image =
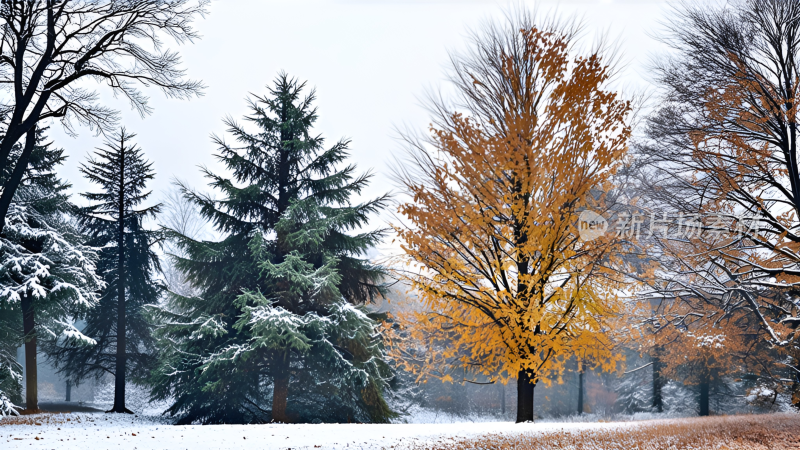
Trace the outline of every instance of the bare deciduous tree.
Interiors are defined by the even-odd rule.
[[[643,180],[649,191],[648,198],[655,204],[682,215],[691,214],[700,233],[693,237],[679,236],[661,242],[662,273],[654,294],[684,301],[683,313],[663,318],[682,328],[704,322],[707,329],[720,330],[732,321],[741,322],[740,332],[751,334],[754,328],[762,343],[790,354],[796,353],[800,312],[800,178],[797,155],[797,97],[800,86],[800,3],[788,0],[744,0],[717,7],[682,5],[677,11],[664,41],[673,51],[656,65],[656,75],[663,88],[662,104],[648,120],[646,141],[637,147],[646,167]],[[769,364],[763,364],[762,376],[775,379]],[[789,367],[799,382],[800,366],[796,360]]]
[[[181,235],[196,239],[203,239],[208,237],[208,222],[200,213],[199,208],[184,196],[183,182],[176,181],[171,189],[166,192],[163,202],[164,207],[160,218],[162,227],[173,230]],[[162,269],[167,285],[171,291],[183,296],[192,297],[199,294],[198,290],[189,283],[184,275],[173,263],[174,257],[186,257],[185,253],[173,241],[168,239],[165,243],[164,247],[166,251],[165,260],[162,265]]]
[[[140,87],[158,87],[169,97],[186,98],[200,94],[202,87],[200,82],[185,79],[178,54],[165,48],[165,38],[180,43],[194,40],[198,36],[192,25],[195,18],[205,14],[208,0],[43,0],[1,2],[0,9],[2,32],[0,39],[0,84],[5,95],[0,100],[0,116],[3,120],[3,132],[0,138],[0,172],[10,174],[2,183],[3,189],[0,195],[0,233],[4,227],[7,210],[28,164],[38,124],[46,120],[60,120],[68,132],[74,133],[76,123],[103,132],[113,129],[118,120],[118,111],[100,103],[97,91],[92,89],[92,83],[105,83],[114,93],[127,99],[134,110],[145,116],[151,112],[147,97]],[[26,136],[23,151],[15,157],[12,148]]]

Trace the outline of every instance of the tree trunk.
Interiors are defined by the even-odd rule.
[[[578,400],[578,415],[583,414],[584,410],[584,373],[582,369],[579,372]]]
[[[652,359],[652,386],[653,392],[652,407],[659,413],[663,412],[663,399],[662,394],[663,380],[661,376],[661,363],[658,357],[655,355]]]
[[[289,376],[283,376],[274,380],[273,404],[272,407],[272,417],[274,422],[288,423],[289,421],[287,414],[287,406],[289,382]]]
[[[72,385],[70,381],[66,381],[66,397],[65,401],[67,402],[71,402],[71,391]]]
[[[709,378],[707,375],[701,382],[699,386],[700,390],[699,397],[699,416],[708,416],[710,412],[709,403],[710,385]]]
[[[274,386],[273,391],[272,418],[274,422],[289,423],[290,420],[287,413],[288,395],[290,378],[290,372],[288,366],[288,355],[279,355],[276,364],[276,370],[273,382]]]
[[[501,383],[499,383],[500,391],[501,414],[505,415],[506,411],[506,407],[505,388],[505,384]]]
[[[795,357],[795,362],[793,374],[794,381],[792,387],[792,396],[791,401],[794,408],[800,410],[800,359]]]
[[[0,194],[0,233],[4,231],[6,217],[16,191],[21,183],[24,175],[28,167],[29,162],[36,140],[36,124],[30,128],[26,134],[26,142],[22,152],[9,178],[5,181],[2,194]]]
[[[117,287],[118,293],[115,368],[115,383],[114,404],[110,412],[121,413],[132,413],[126,407],[126,399],[125,395],[126,385],[127,354],[126,349],[126,316],[125,293],[126,284],[125,269],[124,233],[125,227],[125,204],[124,200],[125,192],[125,143],[123,139],[120,146],[121,152],[120,174],[118,206],[118,235],[117,239],[118,255],[118,283]]]
[[[534,391],[535,385],[532,381],[531,377],[527,371],[521,370],[518,374],[517,386],[518,402],[516,423],[527,422],[534,422]]]
[[[35,330],[35,310],[33,306],[33,300],[31,296],[27,294],[23,294],[21,300],[21,304],[23,315],[23,329],[25,340],[25,363],[26,385],[26,410],[30,412],[38,411],[38,388],[37,365],[37,342]]]

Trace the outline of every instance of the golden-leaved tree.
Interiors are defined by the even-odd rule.
[[[579,238],[578,217],[586,208],[601,208],[613,176],[625,157],[630,130],[627,120],[632,106],[607,87],[613,70],[606,64],[599,49],[581,57],[571,55],[577,27],[549,22],[537,26],[531,16],[522,13],[510,18],[505,25],[490,25],[475,35],[471,52],[453,57],[452,81],[457,95],[452,107],[441,101],[433,101],[433,123],[429,137],[407,136],[409,159],[398,164],[397,179],[412,199],[400,205],[401,223],[395,227],[408,261],[402,274],[424,305],[397,315],[406,341],[394,342],[393,353],[421,378],[433,376],[452,382],[454,370],[481,374],[503,382],[516,377],[518,385],[518,422],[533,420],[533,388],[538,381],[548,383],[559,378],[568,359],[576,353],[606,369],[614,367],[619,357],[612,354],[608,320],[621,310],[619,294],[624,279],[613,266],[620,264],[618,239],[610,233],[585,241]]]

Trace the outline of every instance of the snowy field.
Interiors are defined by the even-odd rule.
[[[800,414],[790,413],[762,415],[721,416],[614,422],[547,422],[532,424],[516,424],[509,422],[466,422],[427,424],[416,423],[379,425],[344,424],[173,426],[160,417],[124,416],[99,413],[66,413],[62,414],[44,414],[0,419],[0,449],[111,450],[167,449],[171,450],[224,449],[251,450],[291,449],[295,450],[308,449],[481,450],[609,450],[661,450],[666,448],[678,450],[716,449],[737,450],[795,450],[800,448]]]
[[[506,422],[496,422],[429,424],[341,424],[174,426],[161,422],[157,419],[96,413],[75,413],[69,414],[27,416],[22,418],[0,419],[0,449],[41,449],[88,450],[112,449],[127,450],[152,449],[236,449],[240,450],[293,449],[399,449],[447,443],[456,440],[490,434],[512,434],[568,430],[608,429],[630,426],[634,423],[565,423],[517,424]],[[20,421],[28,422],[23,424],[11,424]]]

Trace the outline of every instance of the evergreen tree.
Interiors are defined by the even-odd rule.
[[[107,373],[115,374],[114,402],[111,412],[128,412],[125,401],[125,389],[129,376],[135,382],[144,380],[154,361],[154,340],[143,307],[147,304],[156,302],[161,292],[155,277],[159,266],[158,256],[152,247],[161,240],[162,232],[146,230],[143,223],[148,217],[154,218],[159,211],[160,205],[137,209],[151,194],[145,186],[154,176],[151,163],[145,160],[140,148],[131,141],[136,136],[123,129],[110,140],[81,168],[81,172],[92,182],[100,186],[100,192],[82,194],[92,204],[81,210],[80,222],[92,245],[102,248],[98,269],[106,284],[97,306],[81,317],[86,323],[83,332],[98,342],[94,347],[65,345],[54,350],[53,357],[62,372],[75,382],[88,377],[99,378]]]
[[[0,308],[3,318],[0,323],[0,390],[11,395],[0,394],[0,402],[8,406],[8,402],[19,396],[20,369],[12,352],[23,342],[25,346],[26,386],[26,408],[30,411],[38,411],[37,366],[38,345],[56,341],[71,342],[77,346],[94,344],[92,340],[82,334],[72,326],[72,319],[96,303],[96,291],[104,284],[96,274],[96,249],[85,246],[70,219],[75,210],[66,193],[67,185],[55,175],[54,168],[64,161],[63,150],[51,148],[51,144],[45,141],[44,130],[38,130],[31,158],[32,162],[24,175],[20,189],[16,193],[7,217],[7,224],[0,238]],[[5,178],[14,174],[4,173]],[[23,151],[20,145],[15,151]]]
[[[616,405],[620,411],[627,414],[631,414],[641,412],[661,412],[652,406],[653,401],[652,382],[652,365],[635,369],[623,375],[615,380],[614,390],[617,394]]]
[[[183,423],[199,421],[204,423],[318,421],[386,421],[393,416],[382,395],[390,374],[376,322],[358,307],[384,292],[384,269],[362,258],[383,237],[383,231],[359,232],[371,215],[385,206],[385,197],[355,205],[350,200],[367,186],[369,174],[356,176],[353,164],[337,169],[347,158],[348,141],[341,141],[326,150],[322,137],[310,135],[317,116],[313,105],[314,91],[302,98],[303,84],[280,73],[267,97],[255,97],[249,101],[250,115],[245,119],[257,129],[252,133],[231,119],[224,121],[240,146],[232,146],[215,136],[219,160],[231,171],[231,179],[205,170],[211,186],[223,194],[219,199],[185,190],[223,237],[220,242],[198,241],[173,231],[185,257],[175,255],[175,264],[201,293],[196,299],[171,294],[169,305],[154,312],[165,324],[159,329],[161,364],[154,377],[154,398],[175,398],[169,412]]]

